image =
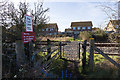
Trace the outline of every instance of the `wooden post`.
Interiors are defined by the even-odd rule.
[[[62,43],[60,41],[59,46],[60,58],[62,58]]]
[[[78,56],[80,60],[80,42],[79,44],[79,50],[78,48],[79,52],[78,50]]]
[[[0,27],[0,80],[2,79],[2,27]]]
[[[30,52],[29,47],[29,43],[25,43],[24,46],[24,48],[26,59],[25,59],[29,64],[30,60],[30,54],[29,50]]]
[[[90,38],[90,50],[89,63],[89,71],[92,72],[94,71],[94,38]]]
[[[33,52],[33,42],[32,40],[29,44],[29,53],[30,57],[29,55],[30,59],[30,66],[33,66],[32,58]]]
[[[63,46],[63,58],[64,56],[64,44]]]
[[[83,50],[82,57],[83,55],[82,62],[82,73],[85,73],[87,71],[85,70],[86,64],[86,48],[87,40],[85,40],[82,46]]]
[[[51,43],[49,39],[47,39],[47,46],[48,46],[47,50],[47,54],[48,56],[51,52]],[[51,54],[47,59],[48,61],[51,57]]]
[[[25,63],[25,57],[24,48],[24,44],[22,40],[17,40],[16,43],[16,59],[18,67],[19,67]]]

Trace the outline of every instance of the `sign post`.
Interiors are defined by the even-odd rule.
[[[27,59],[29,62],[31,66],[31,59],[32,51],[31,47],[34,46],[32,44],[33,40],[35,43],[35,33],[33,31],[33,25],[32,20],[32,16],[26,15],[25,18],[25,26],[26,32],[22,32],[22,39],[24,42],[24,46],[25,50],[24,48],[25,52],[26,57],[27,55]]]
[[[25,24],[26,32],[22,32],[22,41],[23,39],[24,43],[28,43],[32,41],[32,40],[35,41],[35,33],[33,31],[33,25],[32,20],[32,16],[26,15],[25,18]]]

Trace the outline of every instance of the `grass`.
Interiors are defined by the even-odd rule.
[[[39,52],[38,55],[43,57],[43,56],[47,55],[47,52]]]
[[[57,57],[52,60],[52,65],[50,65],[50,68],[48,69],[50,69],[48,73],[52,73],[58,75],[60,79],[62,76],[62,72],[63,70],[64,72],[66,68],[64,67],[68,65],[67,64],[71,63],[69,61],[65,61],[59,58],[59,55],[57,55]],[[41,52],[39,53],[38,54],[38,55],[43,57],[47,55],[47,52],[42,52],[44,53]],[[55,51],[51,56],[51,58],[55,55],[58,51]],[[65,72],[64,73],[64,79],[65,77]]]
[[[48,72],[51,72],[59,76],[60,77],[62,77],[62,71],[64,67],[64,60],[60,59],[56,59],[58,60],[54,59],[52,65],[50,67],[50,71]]]
[[[80,74],[86,78],[103,78],[101,79],[108,78],[119,78],[118,72],[118,68],[117,68],[111,63],[101,55],[99,54],[94,54],[94,58],[95,66],[94,72],[89,72],[89,66],[87,65],[86,68],[86,73],[84,74]],[[65,68],[65,65],[66,67],[69,63],[69,61],[65,62],[65,61],[59,58],[58,59],[59,55],[58,54],[57,59],[56,57],[52,62],[52,65],[50,67],[50,71],[48,72],[51,72],[59,76],[60,77],[62,77],[62,70],[66,69]],[[120,58],[117,56],[108,56],[117,62],[120,62]],[[88,58],[89,54],[87,51],[86,56],[87,60],[86,58],[87,63],[86,64],[88,64],[88,62],[89,56]],[[39,53],[40,57],[41,56],[47,55],[47,52],[43,53]],[[82,70],[82,66],[81,64],[78,70],[79,70],[80,73]],[[54,52],[51,56],[52,58],[57,52],[58,51]]]
[[[40,41],[38,40],[43,41],[47,41],[47,39],[50,39],[52,41],[70,41],[68,40],[72,39],[72,37],[39,37],[35,40]]]
[[[74,40],[73,37],[41,37],[43,38],[40,37],[36,39],[39,41],[39,40],[43,41],[47,41],[47,39],[50,39],[52,41],[83,41],[85,40],[77,39]]]
[[[86,71],[87,69],[87,73],[85,74],[87,78],[119,78],[118,73],[118,68],[116,67],[105,58],[101,55],[99,54],[94,54],[94,59],[95,67],[94,72],[89,72],[89,66],[87,65],[86,69],[87,67]],[[117,62],[120,60],[119,56],[108,56]],[[87,57],[87,61],[88,61],[88,57],[89,53],[86,53]],[[87,63],[88,65],[88,62]]]
[[[47,54],[47,52],[39,52],[38,55],[42,57],[46,56]],[[51,58],[57,53],[58,53],[58,51],[54,51],[56,52],[52,53]],[[60,57],[59,56],[58,54],[56,58]]]

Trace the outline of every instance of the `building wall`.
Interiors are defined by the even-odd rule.
[[[106,31],[115,31],[116,32],[115,28],[114,27],[111,22],[109,23],[108,23]]]
[[[45,28],[39,29],[39,35],[57,35],[58,33],[58,27],[55,25],[52,25],[48,26],[43,27]]]
[[[73,28],[72,26],[72,30],[75,31],[92,31],[92,26],[83,26],[85,27],[78,26],[74,26]],[[87,28],[89,27],[89,29]],[[75,27],[75,30],[74,28]]]

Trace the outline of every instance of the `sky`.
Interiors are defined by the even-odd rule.
[[[63,31],[62,32],[67,28],[70,28],[71,22],[89,21],[92,21],[93,25],[93,27],[100,27],[101,24],[102,26],[101,28],[103,29],[105,27],[106,27],[105,21],[108,20],[107,17],[107,15],[103,12],[99,6],[99,4],[105,4],[105,5],[109,4],[113,5],[111,4],[115,2],[118,0],[83,0],[85,1],[81,0],[44,0],[44,6],[42,7],[46,8],[50,8],[49,12],[47,14],[50,18],[49,24],[50,23],[57,23],[58,27],[59,27],[59,31]],[[9,0],[15,3],[16,4],[18,4],[19,1],[24,1],[29,2],[31,7],[32,7],[32,6],[34,3],[33,0]],[[34,1],[38,1],[39,0],[34,0]]]

